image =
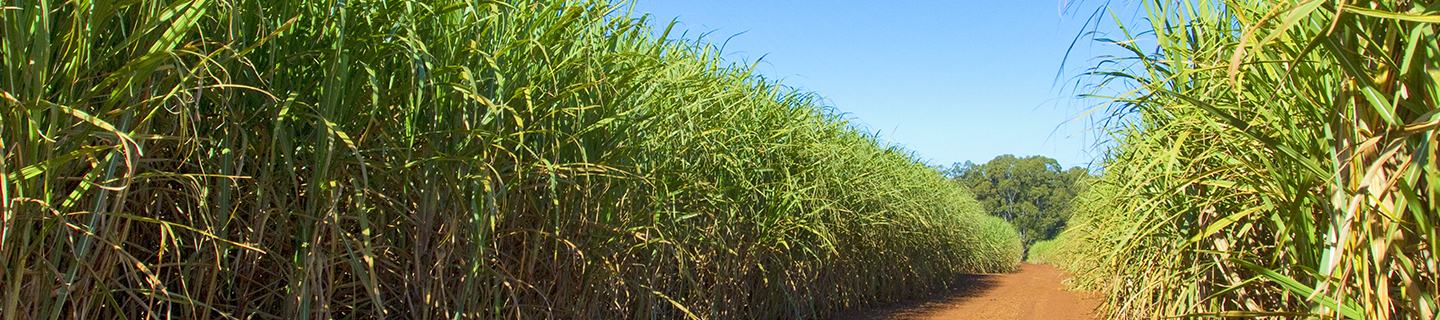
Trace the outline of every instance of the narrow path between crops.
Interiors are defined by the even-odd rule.
[[[996,319],[1040,320],[1097,319],[1092,312],[1099,302],[1098,297],[1090,294],[1065,291],[1061,282],[1066,276],[1054,266],[1039,264],[1023,264],[1018,273],[967,276],[969,286],[956,291],[919,301],[912,301],[852,315],[839,317],[839,319],[867,319],[871,320],[894,319]]]

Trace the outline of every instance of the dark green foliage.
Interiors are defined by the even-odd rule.
[[[999,156],[984,164],[978,165],[969,162],[955,165],[946,173],[972,192],[989,213],[1011,222],[1020,233],[1023,241],[1027,246],[1037,241],[1053,238],[1065,225],[1070,216],[1070,202],[1084,187],[1089,174],[1088,170],[1078,167],[1063,169],[1056,160],[1041,156],[1017,157],[1009,154]]]

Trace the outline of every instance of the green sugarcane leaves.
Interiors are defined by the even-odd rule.
[[[825,318],[844,308],[890,301],[915,291],[949,289],[960,272],[1000,272],[1015,268],[1022,252],[1019,236],[1005,221],[987,216],[971,194],[901,149],[883,144],[822,107],[819,97],[762,79],[752,62],[725,61],[715,45],[656,34],[656,28],[607,1],[297,0],[52,1],[1,7],[4,41],[0,96],[0,169],[6,228],[0,235],[0,279],[5,316],[66,318],[638,318]]]
[[[1077,215],[1058,239],[1041,247],[1040,258],[1078,272],[1076,284],[1108,293],[1107,316],[1120,319],[1207,316],[1261,317],[1294,316],[1360,319],[1429,319],[1437,316],[1436,256],[1438,211],[1434,211],[1436,123],[1440,47],[1435,47],[1435,5],[1400,1],[1341,1],[1319,0],[1269,2],[1186,0],[1146,3],[1156,48],[1134,48],[1146,38],[1134,37],[1119,42],[1140,66],[1094,71],[1103,85],[1121,85],[1127,93],[1110,99],[1120,125],[1109,129],[1117,146],[1106,161],[1104,177],[1077,201]]]

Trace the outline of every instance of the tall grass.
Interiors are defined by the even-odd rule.
[[[1046,256],[1079,273],[1077,284],[1107,292],[1106,314],[1113,318],[1222,317],[1393,319],[1436,319],[1437,313],[1440,207],[1440,166],[1436,163],[1440,89],[1440,5],[1431,1],[1254,1],[1166,0],[1143,2],[1149,23],[1115,42],[1132,56],[1105,60],[1097,71],[1106,87],[1130,91],[1110,104],[1117,145],[1106,158],[1104,179],[1078,202],[1077,216]]]
[[[261,319],[389,318],[811,318],[948,286],[958,273],[1012,269],[1019,257],[1019,239],[1005,222],[986,217],[971,195],[899,149],[878,144],[820,105],[816,97],[765,80],[747,66],[725,63],[714,46],[653,36],[667,33],[605,1],[230,0],[86,1],[0,1],[0,199],[0,317],[7,319],[110,318],[234,318]]]

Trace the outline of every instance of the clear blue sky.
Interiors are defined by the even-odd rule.
[[[826,97],[830,105],[889,142],[906,147],[934,165],[968,161],[982,163],[1002,154],[1050,156],[1066,166],[1086,165],[1096,156],[1094,132],[1083,119],[1073,121],[1091,102],[1077,101],[1068,86],[1076,72],[1067,72],[1055,83],[1065,53],[1091,11],[1061,14],[1062,2],[1029,0],[980,2],[947,0],[897,1],[747,0],[635,0],[634,14],[650,13],[659,24],[678,19],[677,31],[685,31],[692,41],[708,31],[705,42],[724,43],[727,60],[743,63],[763,58],[759,71],[767,77]],[[1086,67],[1103,45],[1082,41],[1066,69]]]

